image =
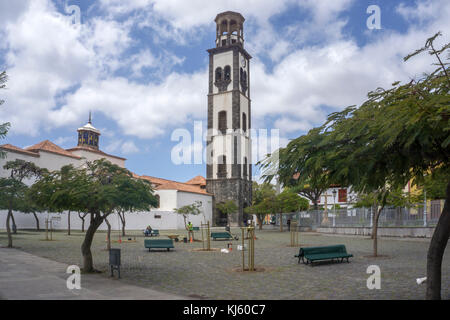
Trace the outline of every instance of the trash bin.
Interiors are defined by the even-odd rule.
[[[118,276],[120,279],[120,274],[121,254],[121,249],[116,248],[112,248],[109,252],[109,261],[111,272],[111,276],[113,276],[113,270],[116,269],[118,270]]]
[[[187,237],[184,237],[183,240],[184,243],[187,243]]]
[[[228,226],[226,226],[225,229],[227,232],[230,232],[230,227]]]

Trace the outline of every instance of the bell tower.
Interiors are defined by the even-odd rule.
[[[97,150],[99,149],[99,141],[100,131],[93,126],[92,124],[91,115],[91,111],[89,114],[89,119],[87,124],[82,127],[77,129],[78,133],[78,147],[86,147],[91,148]]]
[[[214,195],[214,203],[218,203],[233,200],[238,207],[238,211],[229,217],[232,226],[242,225],[244,218],[244,208],[251,205],[252,176],[251,163],[251,139],[250,135],[251,121],[250,76],[250,61],[251,57],[244,48],[244,40],[243,27],[245,19],[240,13],[228,11],[218,14],[215,19],[216,25],[216,47],[208,50],[209,56],[208,122],[207,151],[207,175],[206,190]],[[225,217],[221,217],[214,205],[213,224],[223,224]]]

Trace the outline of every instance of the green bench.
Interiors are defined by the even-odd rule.
[[[153,229],[149,232],[151,233],[146,234],[146,233],[145,229],[144,232],[143,230],[144,236],[148,236],[152,237],[155,236],[159,236],[160,234],[159,235],[159,230]]]
[[[193,231],[198,231],[201,229],[198,227],[193,227]]]
[[[211,232],[211,238],[213,238],[213,240],[220,239],[233,239],[233,236],[228,232]]]
[[[150,252],[151,249],[167,249],[167,251],[170,251],[171,248],[174,248],[173,241],[172,239],[145,239],[144,242],[145,248],[148,248]]]
[[[349,262],[349,258],[354,256],[351,254],[347,253],[345,245],[331,245],[333,246],[312,247],[300,248],[298,255],[295,255],[295,257],[298,257],[298,263],[302,262],[305,263],[306,258],[306,264],[311,263],[311,267],[315,261],[330,260],[334,261],[334,259],[341,262],[345,259]]]

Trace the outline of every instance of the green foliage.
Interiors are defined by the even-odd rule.
[[[310,130],[308,134],[291,141],[280,153],[278,174],[285,183],[297,173],[302,177],[310,177],[318,172],[327,175],[325,181],[347,185],[351,185],[353,190],[364,193],[376,192],[380,203],[385,201],[389,192],[405,186],[410,179],[421,180],[426,173],[432,172],[438,168],[448,168],[450,156],[450,109],[449,80],[446,65],[438,64],[439,66],[433,73],[424,75],[420,80],[413,80],[406,84],[394,83],[392,88],[387,90],[380,88],[368,94],[368,99],[359,108],[351,106],[342,111],[330,114],[325,124],[321,127]],[[439,60],[439,55],[435,53]]]
[[[229,201],[217,203],[216,206],[217,210],[223,214],[228,216],[228,215],[233,213],[237,211],[238,209],[237,205],[236,204],[233,200],[227,200]]]
[[[150,185],[142,180],[134,179],[129,171],[111,163],[104,159],[87,162],[86,168],[75,168],[71,165],[64,166],[58,171],[50,172],[32,186],[31,191],[31,198],[39,205],[48,207],[53,211],[61,212],[67,210],[83,212],[87,212],[98,215],[103,214],[103,218],[116,210],[124,211],[149,210],[150,206],[157,206],[157,199],[153,196],[153,192]]]
[[[310,207],[309,206],[308,200],[299,196],[298,194],[289,189],[285,189],[284,191],[277,196],[277,200],[279,207],[280,212],[287,213],[295,212],[300,211],[306,210]]]
[[[196,201],[192,204],[183,206],[179,208],[175,208],[173,209],[177,214],[181,214],[183,217],[186,230],[188,230],[187,223],[186,225],[186,220],[188,215],[197,215],[201,213],[200,207],[202,205],[200,201]]]

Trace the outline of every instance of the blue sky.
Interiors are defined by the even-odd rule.
[[[175,129],[185,129],[193,133],[194,121],[206,121],[208,48],[214,47],[215,33],[214,19],[217,13],[229,10],[241,12],[246,19],[244,27],[245,48],[253,57],[251,64],[252,124],[255,129],[279,129],[281,145],[322,123],[328,113],[362,102],[369,91],[378,87],[387,87],[396,80],[406,81],[430,69],[431,57],[420,57],[404,64],[402,57],[423,45],[427,37],[442,30],[441,43],[450,41],[450,2],[444,1],[284,0],[280,1],[258,0],[241,1],[171,0],[117,0],[79,1],[46,0],[18,1],[0,0],[0,70],[6,70],[9,76],[8,89],[0,93],[7,102],[0,108],[0,122],[11,121],[12,127],[4,143],[25,147],[47,139],[65,148],[76,146],[76,129],[86,123],[89,111],[93,112],[93,124],[102,132],[100,147],[103,151],[127,158],[127,168],[137,173],[183,181],[199,174],[205,176],[205,165],[175,165],[171,159],[171,151],[179,143],[170,139]],[[366,22],[370,15],[366,11],[369,5],[378,5],[381,13],[381,29],[367,29]],[[73,5],[80,7],[80,23],[74,23],[73,12],[66,9]]]

